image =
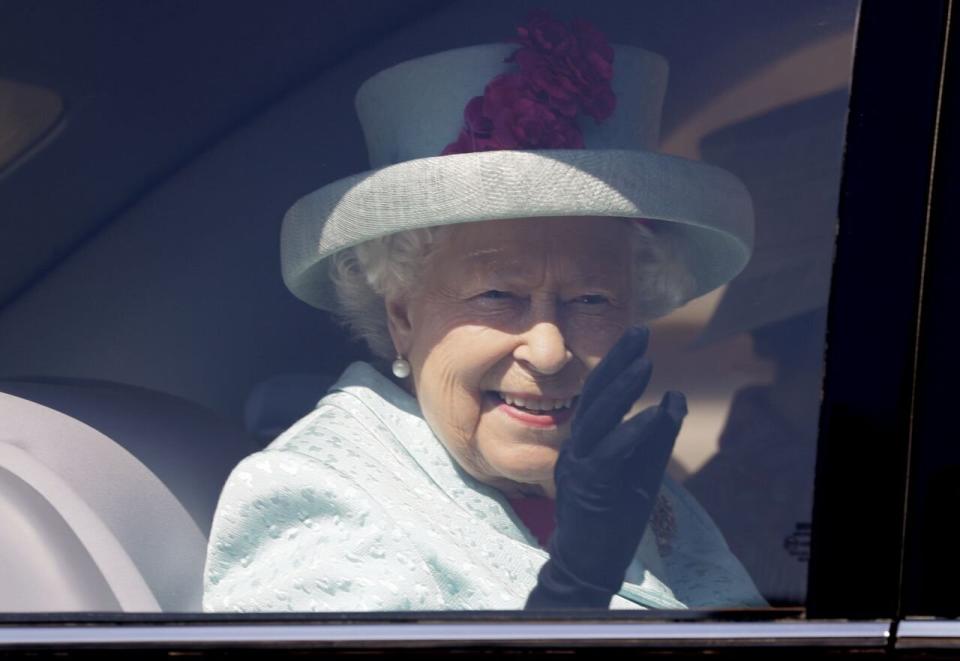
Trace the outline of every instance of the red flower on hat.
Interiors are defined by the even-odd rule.
[[[487,85],[483,95],[469,100],[464,112],[464,125],[458,137],[442,151],[447,154],[506,149],[575,149],[584,147],[582,134],[576,120],[580,113],[585,113],[598,122],[608,118],[615,108],[616,98],[611,88],[613,50],[600,30],[584,20],[574,20],[569,28],[541,9],[528,15],[526,24],[519,26],[514,42],[521,44],[505,61],[518,64],[518,71],[500,75]]]
[[[507,59],[518,63],[522,72],[539,92],[546,94],[551,105],[561,112],[573,116],[577,110],[587,113],[599,121],[609,117],[615,105],[615,97],[610,86],[613,72],[613,50],[602,33],[593,25],[582,19],[574,20],[569,31],[542,9],[530,14],[527,25],[518,27],[519,42],[524,46]]]

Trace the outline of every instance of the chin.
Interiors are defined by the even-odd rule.
[[[504,447],[500,447],[489,453],[485,453],[485,459],[497,474],[515,482],[526,484],[543,485],[547,483],[552,483],[554,471],[558,456],[558,448],[548,445],[532,443],[519,443]]]

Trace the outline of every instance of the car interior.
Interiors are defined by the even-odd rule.
[[[526,12],[544,3],[418,0],[290,1],[274,3],[24,3],[0,5],[0,585],[0,612],[199,612],[206,542],[221,486],[238,460],[264,446],[311,409],[350,361],[367,359],[367,350],[325,313],[294,299],[281,282],[279,232],[283,212],[299,197],[332,180],[367,169],[364,139],[353,110],[353,94],[366,78],[393,63],[451,48],[503,40]],[[550,4],[557,16],[590,18],[616,43],[634,44],[665,55],[671,70],[661,130],[662,152],[709,161],[716,136],[788,107],[799,107],[777,131],[802,133],[824,108],[808,101],[830,97],[830,115],[842,125],[851,64],[856,1],[735,3],[564,0]],[[770,381],[775,367],[754,352],[748,332],[705,343],[698,340],[723,294],[721,290],[654,322],[653,354],[658,368],[648,395],[652,400],[669,387],[687,392],[692,408],[669,471],[681,481],[693,478],[714,453],[735,391],[748,384]],[[828,158],[830,172],[839,172],[842,144]],[[752,132],[737,133],[748,151]]]

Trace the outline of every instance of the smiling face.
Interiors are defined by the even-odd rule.
[[[412,386],[428,423],[460,465],[476,478],[507,493],[554,493],[553,470],[561,444],[569,437],[571,418],[585,378],[633,321],[632,230],[624,220],[601,218],[547,218],[490,221],[454,226],[442,233],[426,265],[417,290],[387,301],[389,324],[396,347],[412,364]]]

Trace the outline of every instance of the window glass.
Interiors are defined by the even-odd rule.
[[[98,75],[46,62],[25,45],[17,51],[18,78],[62,93],[67,111],[64,132],[0,182],[13,234],[0,248],[6,274],[0,305],[0,414],[14,441],[0,440],[0,566],[12,567],[0,592],[0,611],[329,612],[593,608],[678,610],[803,606],[805,595],[825,327],[857,4],[854,0],[780,3],[568,2],[476,2],[242,7],[227,18],[209,8],[127,7],[108,18],[79,7],[69,48]],[[43,8],[13,15],[25,35],[43,25]],[[52,190],[59,195],[25,198],[24,190]]]

